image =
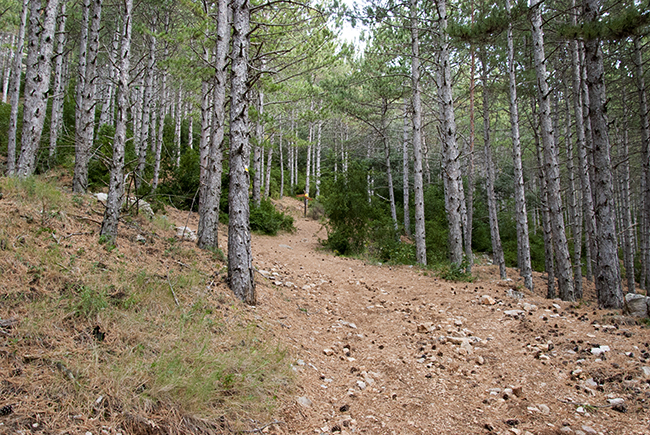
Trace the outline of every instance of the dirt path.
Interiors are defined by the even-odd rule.
[[[513,297],[512,289],[522,289],[513,269],[508,271],[513,281],[498,281],[496,266],[475,267],[478,280],[472,283],[450,283],[414,268],[371,265],[355,259],[337,257],[321,249],[318,240],[327,236],[325,230],[317,221],[296,218],[297,232],[273,237],[253,236],[254,265],[259,269],[257,313],[293,352],[299,387],[294,401],[283,408],[282,423],[264,429],[270,433],[467,434],[495,433],[536,434],[575,433],[650,434],[650,372],[648,354],[649,329],[617,323],[610,313],[585,306],[579,307],[527,293],[522,300]],[[539,294],[545,291],[544,281],[537,275],[536,284]]]

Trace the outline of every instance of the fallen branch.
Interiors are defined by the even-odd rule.
[[[102,222],[100,222],[91,218],[83,216],[75,215],[73,215],[73,217],[79,220],[83,220],[88,221],[95,223],[99,225],[102,225]]]
[[[72,233],[62,237],[61,240],[64,240],[71,237],[81,235],[92,235],[95,233],[93,232],[75,232],[77,233]]]
[[[169,278],[169,270],[166,277],[172,294],[177,307],[180,307],[176,294]]]

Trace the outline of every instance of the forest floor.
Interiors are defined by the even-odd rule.
[[[282,396],[274,412],[237,433],[304,434],[338,433],[393,434],[649,434],[650,430],[650,329],[619,313],[597,309],[593,288],[587,289],[585,300],[577,304],[545,299],[546,285],[542,275],[535,273],[535,292],[525,290],[515,270],[508,269],[509,280],[499,280],[497,266],[476,264],[473,269],[474,282],[447,282],[433,272],[407,266],[382,265],[358,259],[335,256],[318,242],[328,234],[320,221],[301,217],[301,203],[288,197],[276,204],[295,217],[296,232],[271,236],[252,235],[252,245],[257,281],[258,306],[246,307],[224,296],[228,291],[225,283],[215,278],[200,295],[225,313],[228,304],[286,350],[296,386]],[[0,433],[88,434],[175,433],[153,417],[162,410],[150,408],[151,415],[129,417],[131,426],[125,425],[122,406],[114,406],[112,415],[105,400],[120,387],[99,380],[87,408],[74,415],[58,402],[80,392],[59,386],[57,395],[48,390],[49,383],[59,385],[83,369],[69,370],[59,360],[73,367],[84,364],[69,355],[87,348],[108,358],[117,353],[121,333],[113,330],[116,321],[98,315],[84,324],[70,325],[70,318],[54,320],[50,338],[28,334],[29,309],[17,300],[34,301],[41,294],[61,292],[61,283],[43,273],[34,279],[28,252],[20,246],[53,246],[51,234],[35,231],[33,222],[46,208],[25,209],[19,201],[6,196],[0,202],[2,237],[0,323]],[[207,277],[221,266],[189,241],[180,241],[185,257],[174,257],[174,250],[161,248],[166,237],[146,236],[146,243],[136,241],[146,223],[141,219],[121,228],[117,251],[97,249],[97,203],[84,216],[58,216],[56,248],[78,257],[77,263],[59,263],[58,273],[72,273],[84,260],[107,271],[132,260],[131,268],[161,267],[171,288],[170,267],[181,269],[190,262]],[[167,219],[196,230],[198,215],[167,208]],[[106,341],[97,345],[89,332],[95,324],[107,331]],[[176,305],[195,303],[178,287]],[[89,368],[82,381],[92,384],[94,375]],[[215,433],[196,429],[185,433]],[[110,391],[93,402],[104,388]],[[98,415],[98,405],[108,408]]]

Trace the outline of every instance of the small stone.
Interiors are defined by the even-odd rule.
[[[584,414],[585,412],[585,411],[584,407],[580,406],[579,405],[576,409],[576,412],[579,414]]]
[[[516,317],[520,315],[526,313],[522,310],[507,310],[503,313],[507,316]]]
[[[330,356],[334,354],[334,351],[332,349],[328,348],[327,348],[323,350],[323,352],[326,356]]]
[[[146,244],[146,238],[140,234],[139,233],[136,237],[136,242],[144,244],[145,242]]]
[[[426,322],[417,325],[417,332],[420,333],[426,333],[434,331],[435,329],[433,322]]]
[[[608,403],[611,405],[619,405],[624,403],[626,401],[622,398],[615,398],[611,399],[607,399]]]
[[[549,415],[550,413],[550,409],[547,405],[543,404],[538,404],[537,406],[542,414],[545,415]]]
[[[496,303],[495,299],[488,295],[484,295],[480,298],[479,302],[483,305],[492,305],[496,304]]]
[[[312,405],[312,401],[308,398],[305,396],[300,396],[302,397],[298,397],[297,400],[298,404],[299,404],[304,407],[311,407]]]
[[[643,376],[648,377],[650,377],[650,367],[646,366],[643,366],[641,369],[643,373]]]
[[[524,303],[523,305],[523,309],[528,312],[533,312],[537,310],[538,308],[536,305],[527,303]]]
[[[565,433],[573,433],[573,431],[569,426],[565,426],[560,429],[560,432]]]
[[[455,320],[454,323],[455,326],[462,326],[463,324],[464,323],[460,320]]]
[[[598,386],[598,384],[592,379],[594,378],[590,378],[585,381],[585,386],[586,386],[590,388],[597,388]]]
[[[364,381],[358,380],[356,383],[358,388],[361,390],[365,390],[367,387],[366,383]]]
[[[589,426],[585,425],[582,425],[581,428],[586,434],[592,435],[596,435],[598,434],[596,430],[595,430]]]
[[[597,356],[606,353],[604,352],[608,352],[611,350],[609,346],[605,345],[603,345],[601,346],[596,348],[592,348],[591,351],[592,354]]]
[[[479,365],[484,365],[485,363],[485,361],[483,357],[482,356],[478,356],[476,359],[476,363]]]
[[[520,398],[523,397],[523,387],[521,386],[516,386],[512,388],[513,392],[514,395]]]

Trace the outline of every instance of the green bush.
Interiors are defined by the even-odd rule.
[[[279,230],[292,232],[294,229],[294,221],[292,217],[276,210],[276,209],[270,200],[266,199],[261,201],[259,208],[251,205],[250,212],[250,222],[251,230],[264,234],[271,235],[276,235]]]

